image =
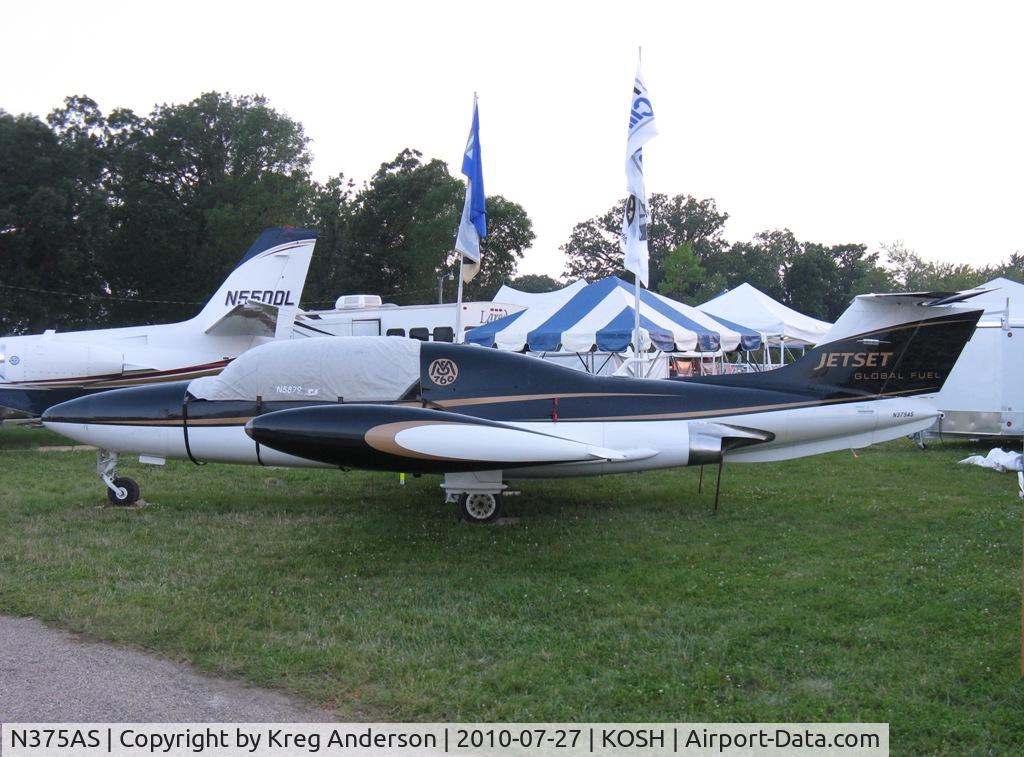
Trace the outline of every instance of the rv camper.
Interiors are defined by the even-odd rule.
[[[383,303],[378,295],[357,294],[340,296],[331,310],[300,312],[295,320],[292,338],[328,336],[400,336],[426,341],[453,342],[456,324],[456,303],[401,306]],[[462,326],[464,331],[524,310],[524,306],[495,302],[462,302]]]

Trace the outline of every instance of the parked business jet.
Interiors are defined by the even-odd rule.
[[[105,389],[213,375],[247,349],[277,337],[290,338],[316,239],[314,229],[270,228],[261,234],[201,312],[191,319],[180,323],[60,333],[51,330],[39,335],[0,337],[0,405],[35,417],[47,408],[70,398]]]
[[[46,426],[74,440],[102,448],[99,469],[113,502],[133,503],[140,493],[134,480],[116,477],[117,452],[140,454],[143,462],[161,463],[168,458],[284,466],[319,466],[444,474],[444,490],[457,497],[467,520],[487,523],[500,515],[505,480],[606,474],[695,465],[784,460],[890,440],[928,428],[940,413],[925,396],[939,391],[983,313],[954,305],[971,294],[918,293],[859,296],[820,344],[796,362],[770,372],[664,380],[594,376],[531,357],[478,346],[419,341],[394,337],[348,337],[274,342],[247,352],[217,376],[158,386],[116,390],[73,400],[50,408],[42,418]]]

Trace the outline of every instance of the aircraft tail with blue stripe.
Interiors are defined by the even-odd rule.
[[[317,235],[316,230],[278,227],[268,229],[260,235],[200,313],[193,320],[208,334],[233,335],[249,321],[258,318],[275,324],[275,331],[290,330],[295,316],[310,264]],[[280,337],[288,334],[276,333]]]

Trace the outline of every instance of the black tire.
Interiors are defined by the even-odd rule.
[[[133,505],[139,500],[140,494],[140,488],[136,481],[128,477],[119,477],[112,480],[114,486],[124,490],[126,495],[123,498],[118,496],[119,493],[109,488],[107,490],[108,498],[111,504],[117,506],[128,506]]]
[[[499,493],[463,493],[459,498],[459,503],[463,518],[468,522],[475,524],[487,524],[495,522],[501,516],[503,509],[503,496]]]

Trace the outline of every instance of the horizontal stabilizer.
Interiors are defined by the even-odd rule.
[[[206,330],[206,334],[224,337],[244,336],[265,337],[274,338],[278,322],[279,312],[279,307],[254,300],[250,300],[242,304],[236,305]]]
[[[947,305],[963,302],[979,295],[994,291],[994,289],[974,289],[959,291],[904,292],[898,293],[882,293],[861,295],[856,298],[868,300],[875,299],[891,302],[901,301],[921,306],[932,307]]]
[[[871,338],[888,331],[940,319],[939,312],[931,308],[940,308],[952,314],[959,313],[968,318],[969,309],[957,309],[955,305],[991,290],[977,289],[958,292],[921,292],[870,294],[857,296],[819,343],[818,348],[854,338],[863,337]]]

